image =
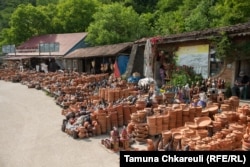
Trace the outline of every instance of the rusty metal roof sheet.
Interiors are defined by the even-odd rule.
[[[208,39],[209,37],[216,36],[220,36],[222,32],[230,35],[233,36],[241,36],[250,35],[250,22],[246,22],[248,23],[243,23],[230,26],[221,27],[215,28],[206,29],[201,31],[195,31],[182,33],[178,34],[174,34],[163,36],[159,36],[147,38],[143,38],[139,40],[135,41],[135,43],[144,43],[148,40],[146,39],[154,39],[159,43],[168,43],[179,42],[195,40],[204,39]]]
[[[133,42],[128,42],[124,43],[110,45],[107,45],[91,47],[77,49],[72,52],[71,52],[64,57],[65,58],[78,58],[91,57],[108,56],[114,56],[120,52],[122,52],[133,45]]]
[[[59,43],[59,52],[51,52],[50,55],[62,55],[60,56],[66,55],[69,50],[71,49],[88,35],[87,34],[86,32],[81,32],[79,33],[75,33],[55,34],[49,34],[37,36],[35,36],[31,38],[17,47],[17,50],[22,51],[22,50],[26,52],[15,53],[18,55],[34,55],[38,56],[42,54],[49,54],[47,53],[40,53],[39,55],[39,44],[42,43]]]

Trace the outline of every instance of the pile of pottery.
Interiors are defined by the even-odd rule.
[[[141,142],[145,142],[148,136],[148,125],[145,123],[136,123],[134,126],[134,130],[133,137],[134,137],[136,141]]]
[[[122,150],[130,150],[130,138],[128,133],[126,127],[123,127],[120,133],[119,130],[119,129],[115,127],[110,131],[110,138],[102,139],[101,142],[105,147],[112,150],[116,152]]]
[[[149,134],[150,135],[152,136],[157,135],[157,131],[156,120],[156,116],[154,115],[152,116],[147,116],[147,122],[148,126]]]
[[[243,134],[242,143],[242,149],[248,151],[250,151],[250,122],[248,122],[248,123],[244,136]]]

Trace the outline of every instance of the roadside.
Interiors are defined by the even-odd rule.
[[[119,153],[115,153],[101,145],[101,139],[108,137],[103,135],[86,139],[82,139],[76,140],[61,131],[61,125],[63,117],[61,114],[61,108],[55,104],[53,98],[46,96],[45,92],[34,89],[30,89],[19,83],[13,83],[0,80],[0,143],[1,147],[0,152],[0,166],[3,167],[43,167],[54,166],[67,167],[71,166],[78,167],[86,166],[97,167],[119,167]]]

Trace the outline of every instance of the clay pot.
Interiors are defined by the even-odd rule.
[[[199,129],[200,128],[205,128],[212,123],[212,122],[211,118],[206,116],[207,117],[200,117],[195,120],[195,122]]]
[[[195,142],[200,140],[202,138],[198,135],[192,135],[194,136],[190,136],[190,139]]]
[[[210,150],[213,151],[218,151],[219,149],[219,143],[216,141],[212,141],[208,144],[210,145]]]
[[[241,131],[237,130],[233,130],[232,133],[234,133],[236,137],[236,141],[240,141],[243,137],[243,133]]]
[[[154,116],[148,116],[147,119],[147,123],[150,125],[156,125],[156,117]]]
[[[217,132],[211,137],[215,140],[222,139],[223,135],[221,132]]]
[[[229,129],[233,130],[237,130],[243,132],[244,128],[244,126],[237,123],[232,123],[230,124],[229,125]]]
[[[172,134],[174,140],[181,140],[182,138],[182,134],[177,132]]]
[[[190,129],[186,130],[183,131],[183,136],[189,138],[191,136],[195,135],[195,131]]]
[[[167,131],[162,131],[162,138],[165,139],[170,139],[172,135],[172,132],[169,130],[165,130]]]
[[[185,122],[185,127],[187,127],[192,130],[195,130],[199,127],[193,122]]]
[[[155,125],[149,125],[148,130],[149,135],[153,136],[157,134],[157,126]]]
[[[204,138],[208,136],[208,131],[204,129],[200,129],[202,130],[197,130],[196,133],[198,135],[202,138]]]
[[[196,151],[208,151],[212,148],[209,147],[211,146],[206,144],[202,144],[200,145],[196,145],[195,148]]]

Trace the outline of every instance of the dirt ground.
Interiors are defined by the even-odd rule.
[[[19,83],[13,83],[0,80],[0,162],[0,166],[3,167],[84,167],[119,167],[119,154],[105,148],[101,143],[101,138],[105,138],[109,136],[92,137],[87,139],[82,139],[76,140],[61,131],[61,126],[63,117],[61,114],[61,108],[55,104],[55,102],[53,98],[46,95],[44,91],[34,89],[30,89],[26,86]]]

